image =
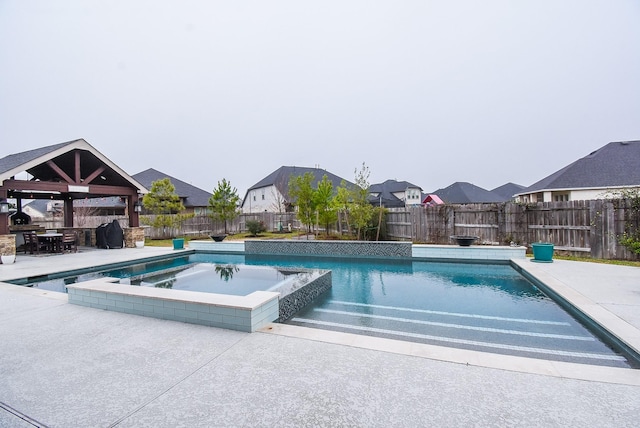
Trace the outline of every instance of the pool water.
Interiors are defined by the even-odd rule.
[[[66,285],[103,277],[119,278],[121,284],[136,286],[152,287],[244,296],[256,291],[273,289],[298,271],[294,271],[267,266],[254,266],[224,261],[194,261],[186,256],[152,262],[140,263],[120,268],[86,273],[58,278],[49,279],[28,284],[33,287],[61,292],[66,292]]]
[[[168,288],[193,291],[244,296],[259,290],[270,290],[282,282],[288,277],[288,273],[271,267],[263,267],[231,264],[209,263],[195,263],[179,269],[145,276],[139,279],[123,279],[120,283],[160,288]]]
[[[350,259],[303,257],[255,256],[198,253],[185,257],[97,273],[87,274],[123,278],[122,282],[147,286],[221,292],[228,294],[246,294],[257,289],[266,290],[284,279],[287,269],[301,268],[328,269],[332,271],[333,288],[286,322],[295,325],[451,347],[520,356],[619,367],[630,367],[625,358],[612,350],[531,283],[508,265],[440,263],[421,261],[391,261],[375,259]],[[54,280],[55,284],[42,282],[34,286],[64,288],[64,284],[88,279],[76,276]]]
[[[292,259],[287,262],[272,260],[268,256],[247,262],[295,266],[301,263],[306,267],[331,269],[333,285],[331,290],[287,322],[291,324],[465,349],[537,358],[621,367],[629,367],[625,358],[613,351],[526,279],[508,265],[438,263],[421,261],[387,262],[368,260],[347,261],[331,259],[324,260]]]

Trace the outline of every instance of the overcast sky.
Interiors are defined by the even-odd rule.
[[[370,184],[392,179],[409,181],[428,192],[462,180],[490,190],[510,181],[527,186],[609,142],[640,138],[640,0],[378,1],[321,1],[55,0],[0,0],[0,156],[79,138],[83,138],[131,175],[152,167],[211,192],[224,177],[244,196],[245,190],[281,166],[318,166],[351,181],[363,162],[370,168]]]

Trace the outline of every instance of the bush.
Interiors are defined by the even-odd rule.
[[[246,226],[252,236],[257,236],[258,234],[266,231],[266,227],[263,221],[252,220],[248,220],[247,222],[246,220]]]

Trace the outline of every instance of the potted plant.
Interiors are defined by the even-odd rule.
[[[141,222],[162,230],[162,238],[173,237],[173,249],[184,249],[184,237],[175,237],[175,229],[181,226],[184,221],[194,216],[194,214],[187,214],[181,213],[185,208],[179,197],[175,192],[175,188],[168,177],[153,182],[149,193],[145,194],[143,198],[143,205],[145,209],[156,215],[152,218],[146,217],[141,218]]]
[[[549,263],[553,261],[554,244],[549,242],[537,242],[531,244],[533,253],[533,257],[532,261],[537,262],[545,263]]]

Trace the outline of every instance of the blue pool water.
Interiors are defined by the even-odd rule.
[[[157,261],[136,264],[115,269],[81,273],[76,275],[47,279],[27,284],[33,287],[60,292],[66,292],[66,285],[103,277],[119,278],[121,284],[212,293],[238,295],[246,295],[255,291],[272,289],[296,272],[280,269],[270,266],[254,266],[222,260],[218,261],[196,261],[186,256]]]
[[[333,288],[287,322],[296,325],[452,347],[537,358],[621,367],[629,367],[625,359],[613,351],[516,271],[507,265],[440,263],[420,261],[387,261],[367,259],[351,259],[230,255],[226,254],[195,254],[191,256],[86,275],[92,277],[102,275],[118,277],[133,284],[240,294],[245,294],[256,289],[267,289],[282,279],[279,268],[300,268],[331,269]],[[64,284],[89,279],[78,275],[72,278],[62,278],[41,282],[34,286],[63,291]],[[221,291],[211,285],[221,278],[228,291]],[[232,269],[221,275],[214,266],[220,266]],[[233,281],[224,281],[223,275],[233,275]],[[249,275],[237,283],[243,272]],[[149,270],[158,272],[149,276]]]

